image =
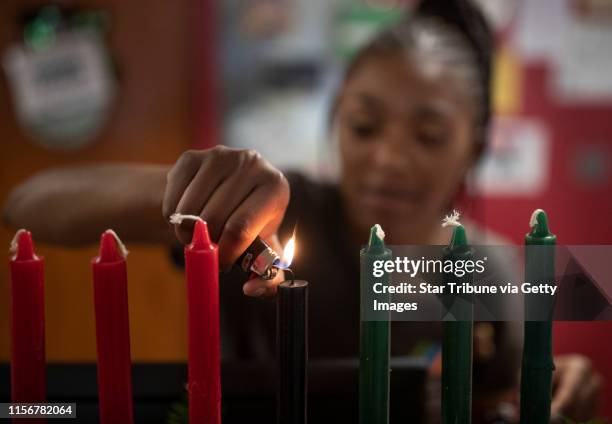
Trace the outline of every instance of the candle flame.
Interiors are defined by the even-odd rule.
[[[295,252],[295,235],[289,239],[284,248],[282,257],[281,262],[283,266],[281,267],[286,268],[287,268],[291,265]]]

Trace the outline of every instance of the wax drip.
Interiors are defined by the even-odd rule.
[[[452,226],[454,227],[458,227],[462,225],[459,221],[460,216],[460,212],[456,210],[452,210],[454,211],[449,215],[445,216],[442,221],[442,227]]]
[[[18,249],[18,244],[19,236],[23,233],[27,231],[28,230],[23,229],[19,229],[15,234],[9,245],[9,253],[16,254]]]
[[[196,215],[183,214],[179,213],[175,213],[170,216],[169,221],[172,224],[182,224],[183,220],[202,221],[204,220],[200,217]]]
[[[109,229],[104,232],[112,235],[116,241],[118,247],[122,257],[126,258],[129,253],[129,252],[125,245],[114,230],[110,229]]]

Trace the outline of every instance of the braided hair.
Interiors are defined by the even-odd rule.
[[[491,67],[494,44],[492,33],[481,11],[469,0],[422,0],[411,15],[392,27],[379,33],[354,56],[346,71],[346,78],[349,78],[364,61],[372,56],[401,52],[418,54],[439,62],[465,82],[464,86],[474,103],[476,112],[475,125],[478,143],[484,146],[487,138],[486,134],[491,115]]]

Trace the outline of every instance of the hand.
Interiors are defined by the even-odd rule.
[[[283,270],[279,269],[277,274],[274,279],[270,280],[259,278],[252,279],[246,282],[243,286],[243,291],[245,295],[255,297],[268,297],[276,294],[277,287],[281,282],[285,281]],[[282,253],[283,249],[276,234],[266,241],[272,249],[280,254]]]
[[[184,152],[168,173],[163,202],[163,215],[167,220],[175,212],[200,216],[207,222],[211,238],[219,244],[219,259],[222,267],[229,267],[259,234],[273,249],[280,251],[280,244],[276,235],[289,201],[289,185],[283,174],[266,161],[256,151],[231,149],[223,146],[218,146],[211,149],[199,151],[191,150]],[[273,281],[258,279],[247,282],[243,288],[246,294],[259,296],[275,292],[277,284],[280,280],[280,276]],[[175,235],[184,245],[191,241],[193,222],[175,226]]]
[[[551,409],[551,422],[561,422],[562,418],[568,418],[574,421],[581,422],[594,418],[597,409],[602,382],[601,376],[593,370],[592,365],[589,359],[580,355],[560,355],[555,358],[555,371],[553,375],[553,382],[554,388]]]

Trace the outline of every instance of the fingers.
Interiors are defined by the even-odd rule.
[[[168,174],[162,212],[167,219],[174,212],[200,216],[206,220],[213,240],[219,244],[221,266],[231,265],[257,236],[268,237],[275,233],[282,219],[289,200],[289,186],[283,175],[254,151],[229,149],[223,146],[203,151],[191,151],[184,153]],[[192,235],[193,222],[175,226],[176,237],[184,244],[189,243]]]
[[[555,374],[558,374],[557,381],[557,388],[552,400],[551,411],[554,414],[566,414],[569,412],[572,405],[571,401],[575,396],[576,391],[577,391],[582,377],[580,369],[574,364],[568,363],[563,357],[563,360],[557,362],[557,369]]]
[[[183,154],[168,174],[163,206],[163,213],[166,221],[172,213],[177,212],[187,214],[199,215],[202,208],[217,187],[231,170],[229,166],[224,166],[229,154],[229,149],[220,146],[213,149],[201,151],[188,151]],[[177,237],[183,244],[190,243],[193,227],[193,222],[187,222],[184,224],[175,226],[174,230]]]
[[[557,367],[554,378],[557,386],[553,398],[551,409],[551,415],[554,417],[567,417],[573,420],[581,421],[591,419],[595,414],[601,387],[601,377],[593,372],[591,362],[585,357],[578,355],[568,355],[556,358]]]
[[[217,173],[210,167],[202,172],[199,180],[194,179],[186,191],[178,206],[178,213],[190,213],[201,216],[207,223],[212,240],[218,242],[225,223],[237,207],[247,198],[254,187],[254,180],[245,172],[237,172],[218,182],[210,174]],[[177,227],[183,236],[185,231],[191,233],[191,228]],[[200,189],[198,185],[204,185],[208,187]]]
[[[265,280],[260,278],[252,279],[246,282],[243,286],[243,291],[245,295],[253,297],[267,298],[276,295],[278,285],[284,281],[284,272],[280,270],[276,277],[272,280]]]
[[[586,421],[591,419],[596,415],[602,386],[602,377],[598,374],[593,374],[591,378],[584,385],[580,391],[581,397],[576,410],[575,414],[572,418],[578,421]]]
[[[279,271],[279,273],[274,280],[265,280],[260,278],[252,279],[248,281],[243,286],[243,291],[245,295],[252,297],[261,297],[261,298],[274,296],[276,293],[278,284],[280,284],[284,279],[282,271]]]
[[[166,184],[162,208],[163,217],[167,220],[177,210],[177,206],[183,194],[202,164],[197,152],[191,150],[183,153],[168,173],[166,179]]]
[[[233,263],[246,249],[259,234],[266,235],[261,232],[268,223],[280,221],[279,216],[282,220],[283,208],[284,202],[278,198],[273,189],[265,184],[257,187],[239,206],[231,215],[225,223],[219,240],[220,262],[225,265]]]
[[[243,291],[245,295],[253,297],[270,297],[275,295],[279,284],[285,280],[285,276],[283,271],[280,269],[277,275],[273,280],[266,280],[258,278],[247,281],[243,286]],[[277,236],[275,235],[265,240],[271,248],[278,252],[281,252],[281,246]]]
[[[213,166],[202,165],[197,172],[189,184],[185,189],[181,198],[176,207],[176,212],[186,214],[188,214],[200,211],[217,188],[222,182],[225,176],[219,172],[220,170]]]
[[[229,218],[240,206],[244,202],[250,197],[259,184],[260,175],[256,165],[247,162],[254,159],[252,157],[247,159],[242,159],[236,171],[231,173],[224,180],[213,192],[200,210],[200,216],[207,221],[211,235],[218,242]],[[257,205],[253,205],[256,212],[259,209]],[[250,241],[256,237],[254,235]]]
[[[213,191],[214,184],[219,183],[208,177],[211,173],[205,168],[201,168],[197,173],[192,181],[186,189],[183,196],[176,207],[176,212],[189,215],[198,215],[207,199],[209,198]],[[193,231],[194,221],[186,221],[180,225],[176,225],[174,229],[176,237],[184,244],[190,243]]]

